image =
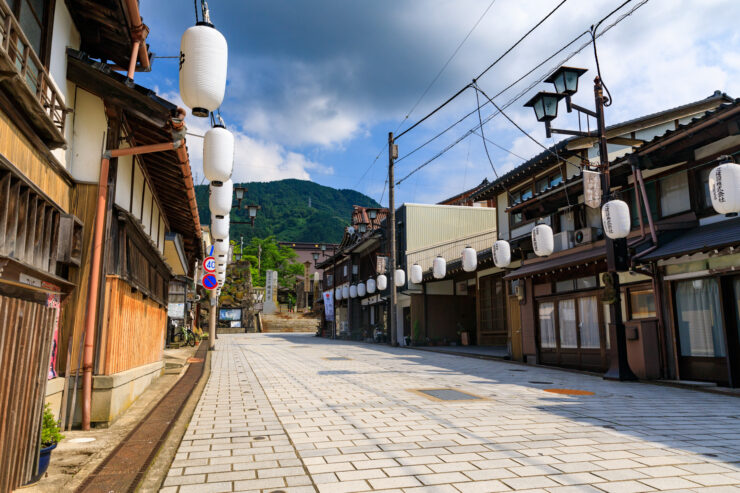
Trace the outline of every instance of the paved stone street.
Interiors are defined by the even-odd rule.
[[[740,398],[646,384],[608,382],[588,375],[376,345],[330,341],[306,335],[286,334],[221,335],[212,362],[211,376],[161,491],[196,492],[258,491],[269,492],[495,492],[515,490],[559,493],[577,491],[620,493],[656,491],[740,492]],[[483,398],[446,401],[424,395],[417,390],[450,388]],[[543,389],[568,389],[593,392],[593,396],[550,393]]]

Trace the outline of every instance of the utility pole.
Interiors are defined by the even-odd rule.
[[[388,142],[389,158],[388,172],[389,194],[389,214],[390,226],[389,230],[390,252],[390,273],[388,282],[390,291],[389,300],[390,305],[388,314],[389,320],[388,326],[390,329],[391,341],[391,345],[395,345],[397,342],[396,297],[397,293],[395,283],[396,259],[396,226],[394,196],[394,161],[398,156],[398,152],[397,147],[394,143],[393,132],[389,132]]]
[[[216,294],[216,290],[211,290],[209,298],[210,307],[209,314],[209,335],[208,339],[209,343],[209,350],[214,350],[215,348],[217,312],[218,308],[218,300]]]
[[[628,362],[625,327],[622,318],[620,285],[618,271],[625,270],[628,261],[626,239],[612,239],[606,236],[607,275],[611,278],[612,285],[616,295],[615,302],[609,305],[610,315],[610,323],[608,328],[612,346],[610,368],[604,376],[605,379],[616,380],[638,380],[637,376],[631,370]],[[611,197],[610,184],[610,176],[607,140],[604,119],[604,106],[603,85],[598,75],[594,81],[594,90],[597,118],[597,130],[599,137],[599,150],[601,174],[602,196],[602,202],[608,201]]]

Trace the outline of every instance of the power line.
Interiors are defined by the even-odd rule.
[[[394,133],[397,133],[405,122],[411,115],[448,66],[457,54],[464,44],[469,38],[480,23],[497,0],[492,0],[488,6],[483,12],[464,38],[458,45],[451,55],[425,89],[411,108],[406,114],[398,126]],[[378,160],[380,156],[387,147],[388,143],[385,143],[369,167],[368,167],[360,178],[355,188],[359,185]]]
[[[535,30],[568,0],[563,0],[553,9],[533,27],[519,39],[492,63],[477,77],[473,81],[473,83],[487,72],[509,53]],[[456,98],[461,94],[471,87],[472,83],[469,83],[458,91],[444,102],[438,106],[411,126],[396,136],[396,141],[397,140],[407,133],[412,130],[435,114]]]
[[[466,138],[475,133],[476,130],[499,114],[498,110],[485,118],[482,123],[469,130],[452,143],[448,145],[436,154],[415,168],[405,176],[395,183],[398,185],[409,177],[440,157],[458,144]],[[627,12],[618,17],[615,21],[605,27],[602,31],[595,35],[596,39],[600,37],[633,13],[646,4],[650,0],[643,0]],[[522,91],[512,99],[501,107],[506,109],[544,79],[546,75],[539,78],[532,84]],[[556,66],[560,66],[592,43],[588,41],[572,52],[559,62]],[[598,24],[600,24],[622,7],[632,0],[627,0],[614,10],[600,20]],[[563,50],[568,46],[584,35],[591,32],[587,31],[580,35],[563,48],[543,62],[540,66]],[[478,110],[474,110],[447,129],[442,132],[443,133],[459,123]],[[511,87],[511,85],[493,97],[494,98]],[[525,77],[525,75],[513,84],[515,84]],[[551,69],[547,74],[551,73],[555,69]],[[535,67],[530,73],[539,68]],[[400,161],[403,158],[399,158],[396,162]],[[408,153],[404,158],[412,153]]]

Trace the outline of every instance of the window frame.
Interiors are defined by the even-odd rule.
[[[50,60],[51,43],[53,38],[53,24],[56,4],[56,0],[43,0],[45,7],[44,18],[40,20],[40,28],[42,33],[41,42],[41,53],[35,53],[46,69],[49,70]],[[39,21],[38,16],[29,0],[11,0],[9,5],[15,19],[21,26],[20,15],[21,3],[27,2],[36,20]],[[28,38],[28,36],[24,31],[24,35]]]
[[[536,345],[538,351],[553,353],[575,353],[583,351],[594,354],[598,353],[603,355],[608,349],[606,345],[606,333],[607,329],[601,303],[599,301],[600,289],[591,289],[589,290],[578,291],[543,297],[537,299],[535,312],[536,316]],[[579,305],[579,298],[595,297],[597,306],[597,317],[599,328],[599,342],[600,346],[597,348],[585,348],[581,347],[581,317]],[[559,309],[559,303],[563,300],[573,300],[575,306],[576,324],[577,348],[563,348],[560,343],[561,339]],[[540,338],[541,334],[539,315],[539,307],[541,303],[554,303],[553,316],[553,322],[554,334],[556,343],[555,347],[542,347]]]

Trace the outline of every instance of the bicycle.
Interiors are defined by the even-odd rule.
[[[201,341],[200,336],[194,332],[190,327],[183,326],[181,330],[183,339],[184,342],[191,347],[193,347]]]

